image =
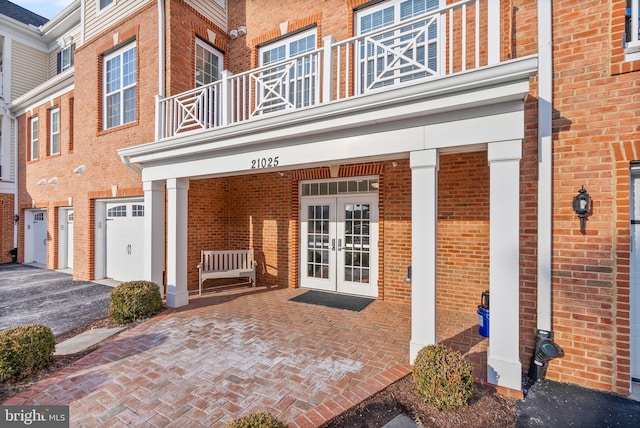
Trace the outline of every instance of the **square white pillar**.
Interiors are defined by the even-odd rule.
[[[437,185],[438,151],[434,149],[410,153],[410,165],[412,172],[412,277],[411,283],[412,291],[411,303],[412,307],[412,333],[410,347],[410,362],[413,363],[417,354],[424,346],[436,343],[436,258],[437,244],[436,239],[437,217]]]
[[[164,294],[163,273],[164,273],[165,225],[165,181],[144,181],[143,186],[145,207],[144,224],[144,246],[147,250],[143,254],[143,278],[148,281],[151,281],[158,285],[161,293]]]
[[[520,162],[522,155],[521,140],[488,143],[488,159],[490,168],[490,323],[487,374],[489,383],[515,390],[521,390],[522,368],[519,356],[519,328],[520,324],[519,287],[519,259],[520,249],[519,244],[520,230],[519,226],[520,216]]]
[[[168,306],[174,308],[188,305],[187,272],[187,239],[188,217],[188,198],[189,178],[167,179],[167,200],[168,204],[167,215],[167,288],[166,302]]]

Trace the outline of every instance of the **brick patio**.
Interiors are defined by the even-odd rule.
[[[287,301],[305,291],[298,289],[259,289],[255,293],[243,287],[192,298],[189,307],[168,311],[124,333],[66,369],[8,400],[3,404],[70,404],[71,425],[75,427],[116,426],[182,427],[221,426],[236,417],[265,409],[295,427],[317,426],[409,373],[410,305],[376,301],[359,313]],[[444,343],[469,350],[476,361],[482,353],[470,327],[465,327],[464,317],[441,313],[440,336],[452,329],[461,332]]]

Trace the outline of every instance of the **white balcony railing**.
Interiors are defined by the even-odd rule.
[[[257,117],[301,109],[360,96],[374,92],[417,83],[498,62],[500,39],[499,0],[463,0],[396,25],[374,32],[337,42],[330,36],[325,38],[323,47],[289,59],[234,75],[225,71],[220,81],[157,101],[157,139],[167,139],[183,132],[216,128],[251,120]]]

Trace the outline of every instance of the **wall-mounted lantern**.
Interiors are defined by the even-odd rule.
[[[588,193],[583,184],[580,190],[579,190],[577,195],[573,199],[573,209],[578,216],[580,220],[580,230],[582,234],[586,234],[586,219],[592,212],[592,201]]]

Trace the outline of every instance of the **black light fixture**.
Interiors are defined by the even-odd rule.
[[[573,209],[578,216],[580,220],[580,230],[582,234],[586,233],[585,227],[586,225],[586,217],[590,215],[592,211],[592,201],[588,193],[583,184],[580,190],[579,190],[577,195],[573,199]]]
[[[19,222],[19,218],[20,218],[18,214],[15,214],[14,217],[14,223],[18,224],[17,223]]]

